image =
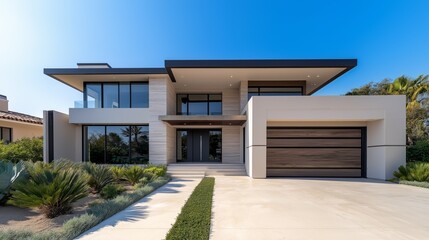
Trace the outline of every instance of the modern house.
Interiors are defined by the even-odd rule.
[[[83,93],[81,101],[76,102],[75,107],[70,109],[68,115],[53,111],[44,111],[45,162],[64,157],[80,162],[85,161],[110,164],[136,164],[147,163],[192,166],[188,163],[202,163],[220,166],[242,166],[248,176],[255,178],[286,176],[329,177],[364,177],[380,179],[389,179],[396,168],[405,163],[405,96],[310,96],[357,65],[357,59],[330,59],[326,60],[167,60],[163,68],[113,68],[104,63],[78,64],[78,68],[54,68],[44,69],[45,74]]]
[[[22,138],[41,137],[43,136],[43,123],[42,119],[37,117],[25,114],[12,111],[9,110],[9,102],[6,96],[0,94],[0,141],[7,144]]]

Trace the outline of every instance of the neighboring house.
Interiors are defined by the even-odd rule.
[[[64,157],[80,161],[114,164],[150,162],[156,164],[189,163],[219,163],[225,167],[244,163],[247,174],[255,179],[276,176],[338,177],[361,177],[388,179],[396,168],[405,163],[405,96],[309,96],[357,65],[357,59],[334,59],[325,60],[166,60],[164,68],[112,68],[107,64],[78,64],[78,68],[54,69],[45,69],[43,73],[83,93],[83,100],[70,109],[68,115],[52,111],[45,111],[45,162]]]
[[[7,144],[9,143],[25,137],[31,138],[32,137],[43,137],[43,123],[41,118],[36,117],[21,113],[9,111],[8,106],[8,101],[6,96],[0,94],[0,140]]]

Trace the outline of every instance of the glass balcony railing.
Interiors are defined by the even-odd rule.
[[[79,101],[74,101],[74,108],[96,108],[96,102],[94,101],[89,101],[77,100]]]

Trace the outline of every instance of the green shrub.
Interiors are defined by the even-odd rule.
[[[137,190],[133,193],[126,193],[113,199],[105,201],[99,204],[91,206],[87,213],[71,219],[64,223],[61,229],[57,231],[47,231],[40,233],[36,233],[25,230],[13,231],[15,230],[7,231],[0,231],[0,239],[38,240],[43,240],[74,239],[84,232],[95,226],[107,218],[124,209],[153,191],[168,182],[169,178],[158,178],[157,180],[149,184],[143,188]]]
[[[71,203],[72,203],[88,195],[87,180],[83,178],[78,169],[74,168],[64,168],[60,165],[59,167],[47,167],[43,169],[37,168],[37,171],[30,172],[30,177],[28,181],[20,181],[15,184],[11,194],[11,203],[19,207],[39,207],[48,218],[53,218],[59,215],[67,213],[71,211]]]
[[[100,195],[103,199],[110,199],[114,198],[126,190],[122,185],[116,184],[108,184],[101,190]]]
[[[212,199],[215,180],[216,179],[207,177],[202,179],[202,180],[193,192],[182,209],[173,226],[169,231],[166,237],[167,240],[198,239],[209,239],[211,218]]]
[[[158,166],[149,166],[144,169],[145,174],[146,173],[149,173],[154,174],[158,176],[165,176],[167,172],[167,167],[165,165],[162,165]]]
[[[429,141],[425,140],[421,140],[423,141],[417,141],[415,145],[408,146],[407,149],[407,162],[429,162]]]
[[[43,138],[23,138],[21,139],[9,144],[5,144],[0,141],[0,159],[8,160],[14,163],[21,161],[33,161],[31,162],[39,161],[43,161]]]
[[[132,185],[134,185],[139,182],[139,180],[146,176],[145,175],[143,168],[139,166],[130,166],[132,167],[128,167],[124,168],[123,178]]]
[[[140,179],[138,183],[134,185],[134,189],[136,189],[141,188],[145,186],[150,182],[152,182],[146,177],[144,177]]]
[[[10,189],[13,183],[19,180],[19,178],[22,178],[24,174],[25,169],[25,165],[21,162],[14,164],[11,162],[6,162],[0,161],[0,205],[2,205],[6,203],[10,196]]]
[[[124,176],[123,178],[124,172],[124,167],[116,166],[112,166],[110,169],[113,175],[113,178],[116,179],[114,180],[118,182],[122,180],[123,180]]]
[[[392,174],[395,176],[395,180],[411,181],[424,182],[429,182],[429,163],[417,162],[411,162],[413,163],[409,163],[405,166],[400,166],[397,171],[396,171]]]
[[[94,164],[95,163],[84,163],[82,166],[85,171],[88,175],[88,183],[95,193],[99,193],[105,186],[115,181],[115,180],[112,173],[108,167]]]

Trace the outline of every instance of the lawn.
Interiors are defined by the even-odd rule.
[[[205,177],[194,190],[193,192],[182,209],[175,223],[165,238],[168,240],[176,240],[190,239],[194,240],[201,239],[209,239],[210,232],[211,216],[213,192],[215,181],[215,179],[210,177]]]

